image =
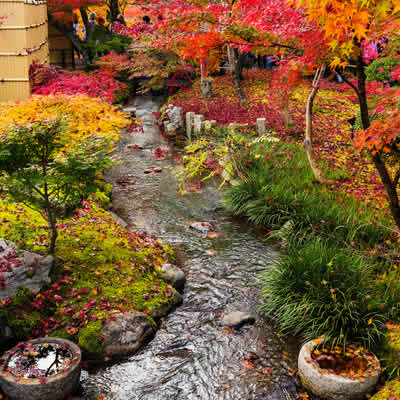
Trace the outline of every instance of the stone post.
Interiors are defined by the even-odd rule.
[[[204,117],[203,115],[197,115],[197,113],[194,117],[194,134],[200,135],[202,132],[203,127]]]
[[[189,140],[191,140],[192,136],[194,120],[195,113],[193,112],[187,112],[186,115],[186,134]]]
[[[256,129],[258,136],[262,136],[265,135],[266,131],[266,119],[264,118],[258,118],[256,121]]]

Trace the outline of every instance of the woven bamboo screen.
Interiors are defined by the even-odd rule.
[[[0,26],[0,102],[13,101],[25,98],[30,95],[29,68],[33,61],[38,61],[42,63],[48,62],[49,57],[48,42],[47,7],[46,2],[42,0],[0,0],[0,17],[5,16],[5,19]]]

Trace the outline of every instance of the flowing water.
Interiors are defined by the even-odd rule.
[[[177,184],[171,170],[174,163],[172,156],[160,161],[153,156],[156,148],[172,151],[153,125],[152,111],[156,111],[160,106],[158,98],[144,97],[136,99],[136,114],[143,122],[144,133],[124,134],[119,144],[118,154],[123,161],[109,173],[108,180],[114,184],[113,211],[126,222],[131,229],[142,230],[155,235],[176,249],[187,277],[182,304],[165,319],[152,341],[133,356],[114,364],[86,372],[82,376],[82,399],[95,400],[102,395],[105,400],[204,400],[297,399],[293,370],[296,366],[296,346],[257,316],[255,325],[243,327],[237,331],[223,327],[221,323],[223,314],[238,310],[255,314],[258,300],[258,290],[255,283],[258,272],[268,268],[278,255],[276,247],[265,242],[262,232],[231,217],[220,208],[220,194],[212,184],[200,192],[182,196],[177,193]],[[195,221],[205,221],[214,224],[216,235],[209,237],[195,232],[188,226]],[[146,171],[150,167],[161,167],[162,172]]]

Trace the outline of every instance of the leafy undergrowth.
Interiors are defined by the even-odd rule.
[[[355,116],[358,109],[354,101],[354,93],[346,86],[323,81],[322,88],[315,101],[314,114],[314,143],[317,156],[331,167],[341,172],[341,177],[331,185],[331,190],[337,192],[344,192],[364,202],[370,203],[371,207],[388,210],[383,186],[380,181],[373,164],[368,157],[362,155],[354,148],[350,134],[350,125],[347,120]],[[289,111],[295,125],[285,131],[279,104],[273,100],[275,89],[270,87],[270,82],[273,71],[245,71],[245,78],[242,84],[248,100],[246,104],[241,105],[232,84],[230,74],[220,77],[215,77],[213,81],[213,97],[209,99],[201,99],[200,92],[200,82],[196,82],[191,88],[182,89],[174,96],[169,99],[170,103],[183,107],[184,112],[190,111],[205,115],[206,120],[216,120],[218,125],[224,125],[235,122],[254,127],[257,118],[266,118],[267,125],[276,131],[277,135],[285,141],[302,142],[304,138],[306,101],[310,90],[310,83],[306,81],[292,94],[289,104]]]
[[[173,257],[171,250],[154,239],[144,235],[130,232],[116,223],[108,213],[93,200],[83,202],[82,208],[77,211],[72,218],[61,221],[59,225],[59,238],[57,244],[57,256],[64,260],[52,271],[53,285],[35,296],[25,289],[19,291],[18,295],[13,298],[0,300],[0,317],[8,323],[20,340],[47,335],[68,338],[78,343],[83,350],[95,356],[102,355],[102,326],[113,318],[112,314],[117,311],[123,312],[137,310],[149,315],[152,310],[171,302],[172,289],[160,276],[160,265]],[[0,203],[0,237],[15,241],[20,248],[26,248],[36,252],[45,252],[48,235],[41,217],[19,204],[8,203],[3,199]]]
[[[372,397],[371,400],[399,400],[400,398],[400,380],[398,379],[391,381],[386,383],[383,389],[381,390]]]

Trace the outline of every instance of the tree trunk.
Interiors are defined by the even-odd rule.
[[[120,13],[119,0],[109,0],[109,10],[110,14],[111,22],[112,23],[116,21],[118,16]]]
[[[400,229],[400,208],[399,199],[395,182],[393,181],[387,168],[379,153],[377,153],[371,157],[379,174],[389,200],[389,204],[392,216],[398,228]],[[361,53],[358,57],[357,62],[358,93],[360,108],[360,112],[363,129],[365,130],[369,128],[370,124],[368,105],[366,91],[366,81],[365,68]]]
[[[48,215],[48,225],[51,233],[50,240],[49,250],[49,254],[54,255],[55,253],[55,247],[58,234],[55,218],[51,212],[47,211]]]
[[[49,23],[50,23],[59,31],[70,40],[73,46],[76,50],[77,51],[82,54],[85,61],[88,65],[90,62],[90,56],[87,48],[83,47],[82,43],[77,35],[65,25],[61,24],[53,17],[49,14],[48,19],[49,17]]]
[[[326,67],[324,63],[316,72],[313,81],[312,86],[312,90],[310,94],[307,102],[306,115],[306,121],[305,138],[303,144],[305,150],[312,170],[315,177],[320,183],[327,183],[327,180],[322,170],[319,166],[316,158],[312,143],[313,129],[313,125],[312,121],[314,100],[319,90],[320,86],[320,81],[324,74]]]
[[[245,94],[241,85],[241,79],[243,79],[242,71],[243,69],[243,59],[240,55],[238,49],[228,46],[228,56],[230,71],[231,72],[233,85],[236,90],[240,100],[240,104],[246,102],[246,98]]]
[[[85,28],[86,32],[87,32],[89,25],[89,19],[88,17],[86,8],[82,7],[81,6],[79,10],[80,12],[82,21],[83,21]]]

